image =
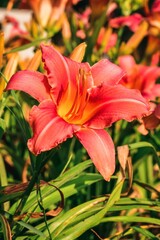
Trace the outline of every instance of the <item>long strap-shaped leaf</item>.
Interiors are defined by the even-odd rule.
[[[145,147],[150,148],[151,148],[151,150],[153,153],[153,155],[156,161],[159,166],[160,169],[160,159],[157,154],[157,152],[153,145],[152,144],[148,142],[142,141],[143,142],[133,143],[128,145],[130,150],[141,148]]]
[[[65,230],[63,229],[73,222],[71,221],[74,220],[73,215],[73,213],[70,217],[70,219],[68,218],[57,228],[55,232],[52,233],[52,237],[57,239],[58,240],[73,240],[80,236],[86,231],[97,225],[101,222],[102,219],[113,205],[120,199],[120,197],[123,185],[124,179],[122,179],[116,186],[112,192],[107,202],[107,203],[103,209],[97,213],[91,216],[86,219],[84,219],[80,222]],[[77,217],[76,210],[75,208],[75,217]]]
[[[4,216],[0,214],[0,221],[2,228],[4,240],[12,240],[11,231],[10,226],[7,220]]]

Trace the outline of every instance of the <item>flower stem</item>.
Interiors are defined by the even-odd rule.
[[[30,181],[26,190],[23,195],[21,200],[15,212],[15,215],[19,215],[24,207],[27,200],[29,196],[32,191],[33,188],[35,184],[38,180],[39,175],[40,171],[40,168],[38,172],[36,169],[33,173],[33,176]]]

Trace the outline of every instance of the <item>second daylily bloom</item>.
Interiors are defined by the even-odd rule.
[[[119,64],[122,69],[127,73],[125,77],[121,82],[123,85],[131,89],[138,89],[145,98],[149,100],[154,100],[157,98],[155,97],[160,97],[160,84],[156,83],[156,82],[160,76],[160,68],[157,66],[147,66],[142,64],[138,64],[136,63],[134,58],[130,55],[125,55],[127,56],[120,56],[118,59]]]
[[[75,135],[86,149],[97,169],[106,180],[109,180],[115,169],[115,151],[113,142],[110,136],[104,128],[110,126],[115,122],[121,119],[132,121],[133,119],[140,118],[148,114],[149,106],[147,102],[137,90],[131,90],[123,87],[119,82],[125,73],[120,68],[106,59],[100,61],[91,67],[88,63],[80,63],[63,56],[51,46],[41,45],[42,57],[46,71],[46,74],[34,71],[20,71],[13,75],[8,84],[6,90],[20,90],[29,94],[39,102],[39,105],[33,107],[30,113],[30,122],[33,132],[33,137],[28,140],[28,148],[36,155],[53,148],[67,139]]]
[[[114,28],[118,28],[126,26],[132,31],[134,32],[134,33],[127,42],[122,44],[120,48],[120,54],[122,55],[127,54],[131,54],[139,45],[146,36],[147,36],[148,40],[147,41],[147,45],[145,54],[149,57],[150,56],[154,53],[159,50],[159,46],[160,42],[159,43],[160,27],[160,1],[158,0],[154,0],[150,7],[150,1],[143,1],[144,3],[144,8],[143,14],[135,13],[132,14],[128,16],[124,16],[116,17],[110,20],[109,25]]]

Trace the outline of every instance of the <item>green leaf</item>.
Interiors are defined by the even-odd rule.
[[[4,133],[6,128],[6,124],[4,119],[0,118],[0,140],[2,138],[3,134]]]
[[[13,48],[9,51],[8,51],[3,54],[8,54],[16,52],[22,51],[31,47],[36,46],[37,46],[42,42],[51,38],[53,36],[48,36],[44,38],[37,39],[27,44],[25,44],[19,47]]]
[[[128,210],[130,210],[135,208],[138,209],[145,209],[151,211],[160,212],[160,202],[156,200],[143,199],[137,198],[121,198],[120,200],[119,198],[119,202],[118,200],[115,205],[109,210],[113,211]]]
[[[140,223],[148,223],[153,224],[160,225],[160,220],[155,218],[147,217],[131,216],[114,216],[116,217],[111,217],[103,218],[101,222],[116,222],[131,223],[135,222]]]
[[[4,216],[0,214],[0,221],[2,228],[4,239],[5,240],[11,240],[12,239],[10,226],[7,220]]]
[[[93,50],[94,47],[98,37],[99,32],[101,28],[106,20],[106,11],[102,11],[102,14],[101,15],[97,20],[93,21],[94,25],[94,27],[93,25],[94,30],[91,36],[88,36],[87,42],[87,44],[88,42],[87,47],[84,60],[84,61],[88,60],[86,61],[91,62],[91,57]]]
[[[56,179],[50,182],[52,184],[59,188],[66,184],[68,185],[68,181],[69,183],[72,179],[76,179],[76,177],[80,176],[83,172],[85,170],[91,166],[93,164],[91,160],[87,160],[83,162],[78,164],[67,171],[62,175],[60,176]],[[28,211],[34,204],[37,205],[37,198],[35,197],[35,193],[32,193],[30,197],[25,206],[24,211]],[[50,195],[57,192],[56,189],[52,188],[49,186],[45,186],[42,190],[42,195],[44,200],[42,201],[45,201],[45,197],[49,196],[50,199]],[[56,198],[57,197],[53,198],[55,201],[56,203]],[[85,182],[81,183],[84,184],[84,183]],[[57,195],[58,197],[60,196],[58,195]]]
[[[0,175],[0,182],[1,186],[4,186],[8,184],[7,175],[5,166],[4,161],[1,155],[0,156],[0,170],[1,168]]]
[[[24,227],[29,230],[35,234],[44,238],[45,239],[46,239],[46,235],[40,231],[36,228],[29,224],[23,221],[17,221],[17,225],[18,224]]]
[[[135,226],[131,227],[133,229],[137,232],[143,234],[143,235],[151,240],[156,240],[160,239],[156,237],[156,236],[146,229]]]
[[[141,148],[147,147],[145,148],[150,148],[156,161],[159,166],[160,169],[160,158],[158,156],[155,148],[151,143],[147,142],[144,141],[143,143],[143,141],[141,142],[130,144],[128,145],[130,149],[131,150]]]
[[[98,202],[99,201],[94,200],[94,202],[91,202],[91,206],[88,202],[84,205],[86,206],[79,205],[79,211],[75,208],[73,213],[73,208],[72,210],[72,214],[69,210],[67,219],[65,221],[61,222],[61,224],[52,235],[52,236],[56,236],[56,239],[59,240],[67,240],[72,239],[72,240],[76,239],[86,231],[97,225],[101,222],[102,219],[113,205],[119,200],[122,189],[123,184],[124,180],[121,180],[116,186],[112,192],[109,198],[107,203],[103,208],[102,210],[95,214],[87,218],[84,218],[81,222],[77,223],[64,231],[61,231],[69,225],[74,224],[76,217],[88,210],[91,211],[95,206]]]

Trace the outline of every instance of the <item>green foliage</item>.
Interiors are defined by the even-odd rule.
[[[85,150],[76,138],[69,139],[56,148],[36,156],[29,152],[26,141],[32,136],[26,113],[30,107],[37,103],[26,95],[15,91],[3,93],[0,100],[0,239],[7,240],[53,240],[80,240],[109,239],[113,240],[122,239],[158,240],[160,236],[160,185],[159,181],[160,177],[160,125],[143,136],[139,130],[140,122],[135,120],[129,123],[123,120],[119,121],[111,126],[108,130],[114,142],[116,151],[116,170],[110,181],[106,182],[96,170]],[[120,47],[132,36],[132,32],[124,27],[111,31],[118,34],[116,45],[105,53],[103,45],[98,48],[97,38],[101,29],[109,26],[109,17],[104,10],[99,17],[89,16],[89,26],[76,18],[76,14],[87,8],[88,3],[83,1],[72,8],[68,7],[65,13],[71,30],[71,39],[65,39],[62,21],[43,28],[37,19],[32,18],[31,27],[26,38],[20,38],[24,44],[14,45],[14,39],[6,44],[6,50],[3,55],[4,61],[1,71],[6,67],[10,54],[19,53],[33,47],[35,52],[41,42],[52,43],[68,56],[76,46],[83,41],[87,41],[87,48],[84,60],[92,64],[104,57],[111,58],[115,63],[120,53]],[[108,3],[117,3],[118,8],[113,12],[113,16],[120,15],[127,16],[137,11],[139,14],[144,8],[144,1],[138,0],[130,1],[115,0]],[[143,45],[139,52],[139,45],[132,54],[137,59],[150,64],[150,56],[145,56],[146,36]],[[117,147],[128,145],[129,153],[124,160],[126,164],[124,170],[118,158]],[[85,34],[83,40],[77,36],[77,30],[83,30]],[[40,72],[44,71],[42,61],[37,68]],[[15,71],[21,70],[23,65],[20,61]],[[154,102],[159,104],[159,98]],[[1,73],[2,79],[5,74]]]
[[[144,1],[142,0],[130,0],[124,1],[120,0],[116,0],[117,3],[119,4],[122,11],[122,13],[124,16],[128,16],[129,15],[133,12],[137,10],[138,10],[138,9],[143,7]]]

